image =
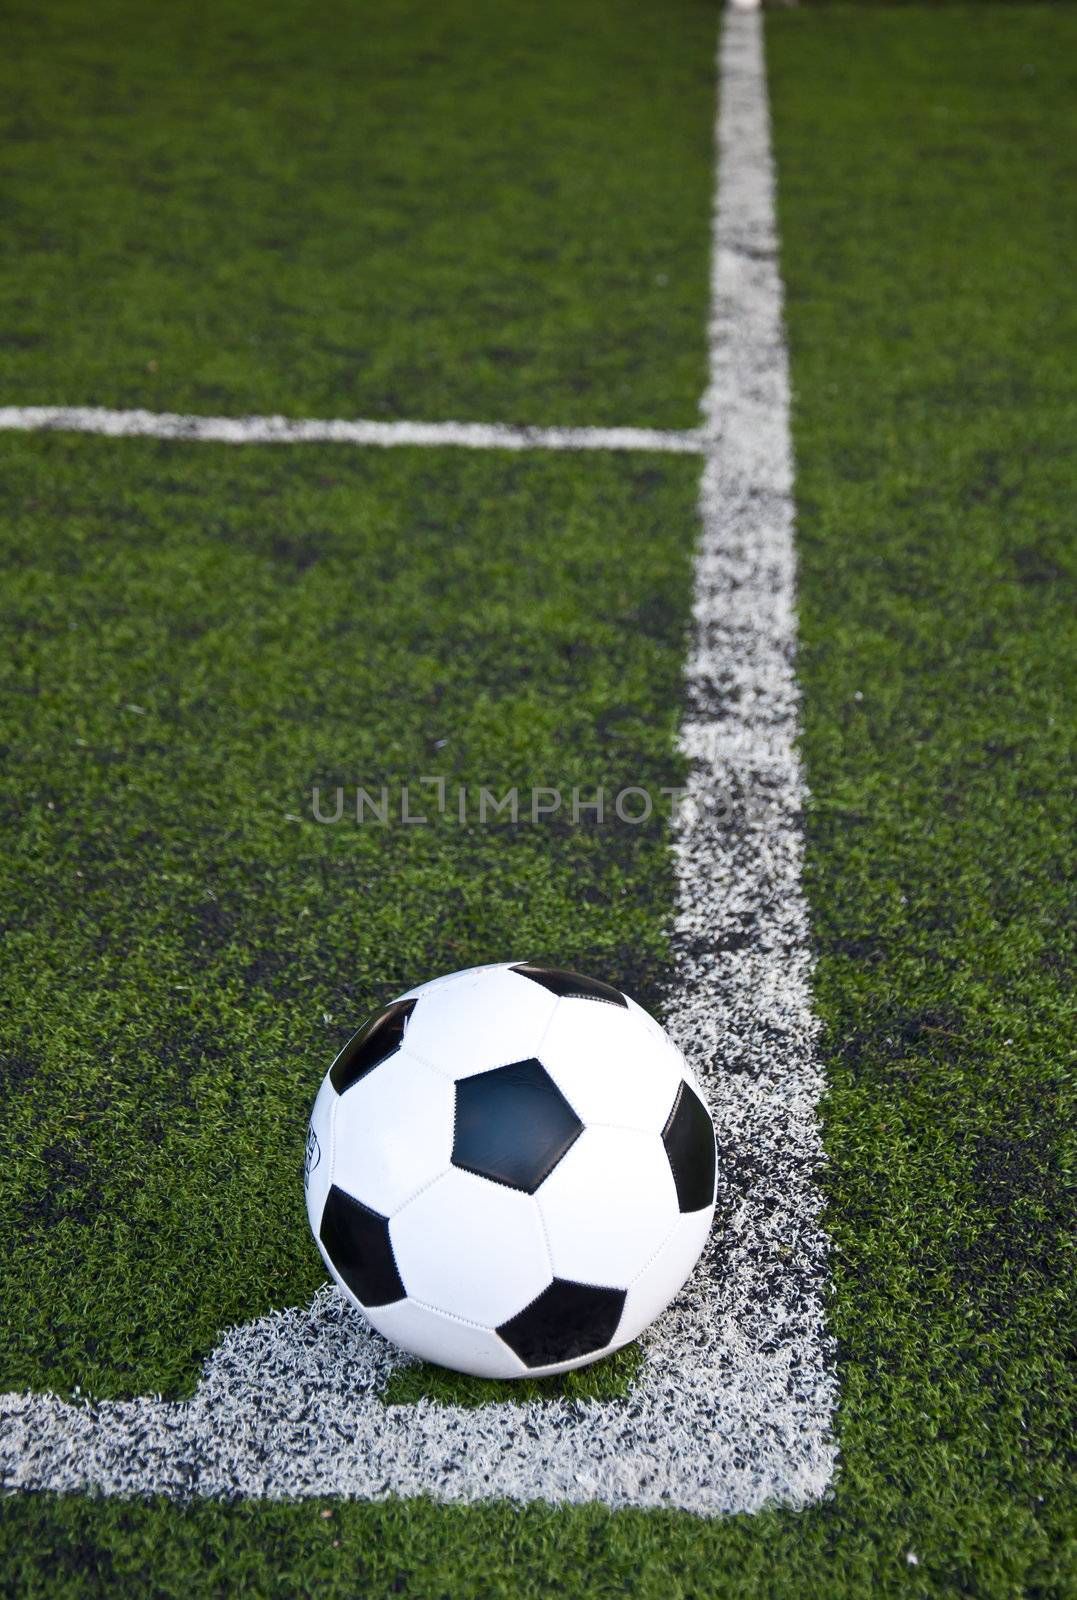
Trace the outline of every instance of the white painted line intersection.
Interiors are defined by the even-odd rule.
[[[0,1482],[12,1488],[178,1497],[425,1496],[440,1500],[598,1501],[614,1507],[675,1507],[708,1516],[781,1504],[802,1507],[826,1494],[836,1463],[831,1422],[837,1386],[823,1307],[827,1245],[820,1223],[818,1102],[823,1084],[816,1056],[799,821],[805,790],[796,752],[798,699],[791,661],[795,640],[792,463],[761,16],[732,10],[724,21],[710,333],[711,374],[701,431],[679,436],[640,430],[524,430],[531,441],[493,448],[577,448],[533,441],[579,434],[679,439],[679,453],[702,453],[701,538],[696,561],[695,639],[686,674],[691,713],[681,733],[697,801],[719,788],[764,797],[731,829],[700,805],[682,807],[675,838],[678,891],[675,992],[667,1021],[709,1094],[724,1160],[718,1223],[700,1269],[645,1342],[642,1373],[628,1401],[547,1401],[483,1406],[384,1405],[379,1395],[400,1358],[329,1288],[307,1308],[272,1314],[225,1333],[190,1401],[69,1402],[43,1393],[0,1395]],[[42,427],[65,426],[72,413],[52,409]],[[347,427],[433,428],[433,424],[352,424]],[[622,442],[582,448],[671,448]]]

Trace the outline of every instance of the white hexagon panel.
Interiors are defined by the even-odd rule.
[[[526,1366],[493,1328],[485,1328],[449,1316],[408,1298],[365,1313],[377,1331],[414,1356],[471,1375],[504,1378],[520,1377],[528,1372]]]
[[[491,1328],[521,1310],[547,1286],[552,1276],[536,1202],[528,1195],[455,1169],[424,1190],[390,1221],[390,1237],[399,1272],[409,1297],[442,1312]]]
[[[627,1286],[654,1256],[680,1217],[677,1194],[667,1154],[658,1134],[598,1126],[587,1128],[541,1186],[536,1197],[545,1225],[553,1271],[559,1277],[584,1282]]]
[[[620,1330],[626,1342],[635,1338],[669,1306],[690,1275],[705,1247],[710,1231],[712,1215],[707,1209],[691,1213],[681,1214],[660,1250],[629,1285]]]
[[[409,1030],[409,1048],[454,1080],[501,1065],[537,1051],[557,1002],[548,990],[525,979],[508,966],[479,968],[461,974],[453,984],[433,984],[429,993],[420,990],[422,1006],[416,1008]]]
[[[451,1157],[454,1110],[454,1086],[432,1068],[412,1057],[406,1049],[400,1049],[341,1095],[335,1118],[333,1149],[333,1181],[372,1209],[391,1216],[422,1188],[446,1171]]]
[[[681,1058],[657,1024],[611,985],[565,970],[517,963],[470,970],[413,990],[380,1010],[341,1051],[322,1084],[308,1133],[305,1177],[311,1226],[335,1281],[380,1332],[412,1353],[469,1373],[500,1377],[565,1371],[633,1339],[679,1290],[707,1237],[715,1194],[715,1142],[709,1116]]]
[[[574,998],[561,999],[544,1037],[541,1053],[543,1064],[585,1122],[611,1123],[657,1133],[663,1128],[684,1075],[684,1059],[660,1029],[657,1034],[640,1019],[646,1014]]]

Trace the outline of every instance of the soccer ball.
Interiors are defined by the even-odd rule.
[[[469,969],[420,986],[384,1007],[345,1045],[322,1082],[309,1127],[305,1173],[309,1221],[328,1269],[341,1289],[380,1333],[418,1357],[468,1373],[505,1378],[561,1372],[587,1363],[631,1341],[664,1309],[686,1280],[706,1241],[714,1211],[716,1160],[712,1122],[682,1056],[655,1021],[615,987],[570,972],[520,963]]]

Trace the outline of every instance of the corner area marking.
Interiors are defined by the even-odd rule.
[[[425,1496],[444,1501],[602,1502],[613,1507],[674,1507],[709,1517],[779,1504],[800,1508],[825,1495],[837,1460],[831,1425],[837,1383],[822,1309],[827,1249],[814,1175],[821,1157],[816,1112],[821,1086],[810,1001],[810,961],[798,818],[805,791],[795,749],[798,703],[792,667],[795,580],[788,376],[782,328],[761,16],[732,10],[725,17],[720,54],[721,95],[710,331],[711,372],[701,433],[677,436],[704,455],[693,647],[686,674],[690,711],[681,736],[693,776],[677,832],[676,988],[668,1021],[714,1107],[721,1157],[717,1226],[695,1277],[645,1339],[643,1372],[628,1402],[550,1401],[480,1407],[384,1405],[380,1397],[400,1357],[329,1287],[309,1307],[270,1315],[225,1333],[190,1401],[69,1402],[45,1393],[0,1396],[0,1482],[10,1488],[184,1497]],[[715,819],[704,802],[717,786],[754,800],[733,828]],[[544,430],[543,438],[617,433],[622,449],[625,430]],[[351,429],[434,427],[352,423]]]

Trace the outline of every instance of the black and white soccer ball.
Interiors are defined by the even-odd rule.
[[[377,1012],[338,1054],[320,1088],[309,1127],[305,1179],[310,1225],[334,1281],[380,1333],[418,1357],[468,1373],[504,1378],[560,1372],[588,1363],[634,1339],[666,1307],[691,1273],[706,1241],[714,1210],[716,1165],[713,1124],[681,1053],[649,1014],[613,987],[569,972],[521,963],[469,969],[415,988]]]

